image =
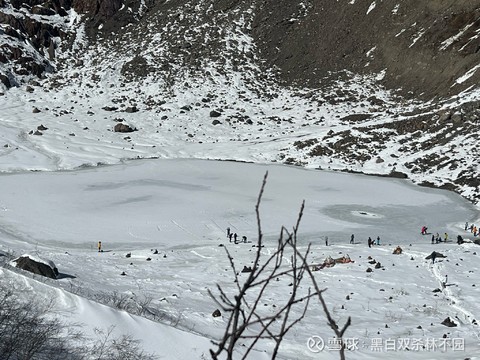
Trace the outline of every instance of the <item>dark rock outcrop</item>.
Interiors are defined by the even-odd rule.
[[[49,261],[37,260],[28,256],[23,256],[18,258],[13,261],[16,267],[33,273],[39,275],[54,279],[56,279],[59,273],[53,262]]]

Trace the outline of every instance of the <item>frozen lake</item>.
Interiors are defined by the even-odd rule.
[[[442,234],[448,232],[451,238],[455,238],[460,225],[477,219],[477,211],[472,205],[456,194],[446,191],[415,186],[404,180],[311,170],[285,166],[199,160],[177,160],[138,160],[126,164],[60,172],[36,172],[5,174],[1,175],[0,223],[4,238],[36,245],[72,248],[93,248],[100,239],[108,249],[120,249],[157,247],[162,249],[214,245],[225,238],[225,230],[228,226],[239,235],[254,239],[257,231],[254,208],[264,174],[268,171],[268,180],[261,208],[263,230],[267,240],[276,238],[281,225],[291,228],[295,222],[302,200],[306,202],[300,230],[301,241],[323,244],[325,235],[332,244],[348,243],[353,232],[357,242],[366,243],[366,238],[380,236],[383,243],[429,242],[430,238],[420,236],[420,228],[426,224],[430,231]]]

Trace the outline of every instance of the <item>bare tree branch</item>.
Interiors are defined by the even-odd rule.
[[[304,252],[299,249],[298,242],[298,231],[306,203],[302,201],[297,220],[292,232],[282,226],[275,249],[272,254],[265,256],[262,251],[263,245],[263,234],[261,225],[260,206],[266,185],[268,173],[265,173],[255,207],[258,235],[252,270],[241,285],[236,267],[227,248],[226,251],[234,277],[237,290],[236,294],[230,296],[221,286],[217,285],[218,294],[214,295],[209,289],[209,294],[221,309],[228,314],[227,326],[221,339],[215,343],[216,349],[210,349],[210,356],[215,360],[223,353],[222,359],[232,360],[240,341],[242,341],[242,353],[238,357],[245,360],[260,340],[273,341],[272,359],[276,358],[282,342],[288,332],[304,319],[314,297],[318,299],[326,316],[328,324],[342,344],[340,351],[340,358],[345,359],[343,336],[351,322],[350,317],[341,330],[331,315],[322,294],[327,289],[320,289],[307,260],[311,248],[309,244]],[[282,300],[282,305],[277,307],[273,313],[266,314],[260,307],[273,283],[281,279],[289,279],[291,288],[289,296]]]

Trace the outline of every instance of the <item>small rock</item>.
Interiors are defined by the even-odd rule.
[[[211,111],[210,112],[210,117],[220,117],[221,115],[221,113],[219,111],[213,110]]]
[[[212,314],[213,317],[220,317],[221,315],[221,313],[219,309],[216,309]]]
[[[441,324],[448,327],[457,327],[457,324],[449,317],[447,317],[447,318],[443,320]]]

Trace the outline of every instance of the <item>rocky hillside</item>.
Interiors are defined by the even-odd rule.
[[[229,141],[243,141],[258,145],[252,158],[313,167],[408,177],[417,183],[454,189],[473,201],[480,201],[476,142],[480,117],[480,6],[473,1],[414,0],[380,1],[339,0],[334,2],[317,0],[174,0],[166,1],[94,0],[66,0],[32,1],[0,0],[0,79],[4,88],[19,87],[39,95],[41,91],[67,91],[76,103],[91,107],[92,95],[105,102],[102,107],[110,112],[108,120],[118,119],[117,111],[128,109],[159,122],[172,121],[172,132],[181,129],[186,142],[217,143],[219,128],[230,135]],[[278,140],[274,158],[262,156],[261,146],[271,146],[272,139]],[[140,136],[145,122],[132,118]],[[176,106],[181,109],[175,116],[167,112]],[[206,115],[204,126],[201,130],[196,123]]]

